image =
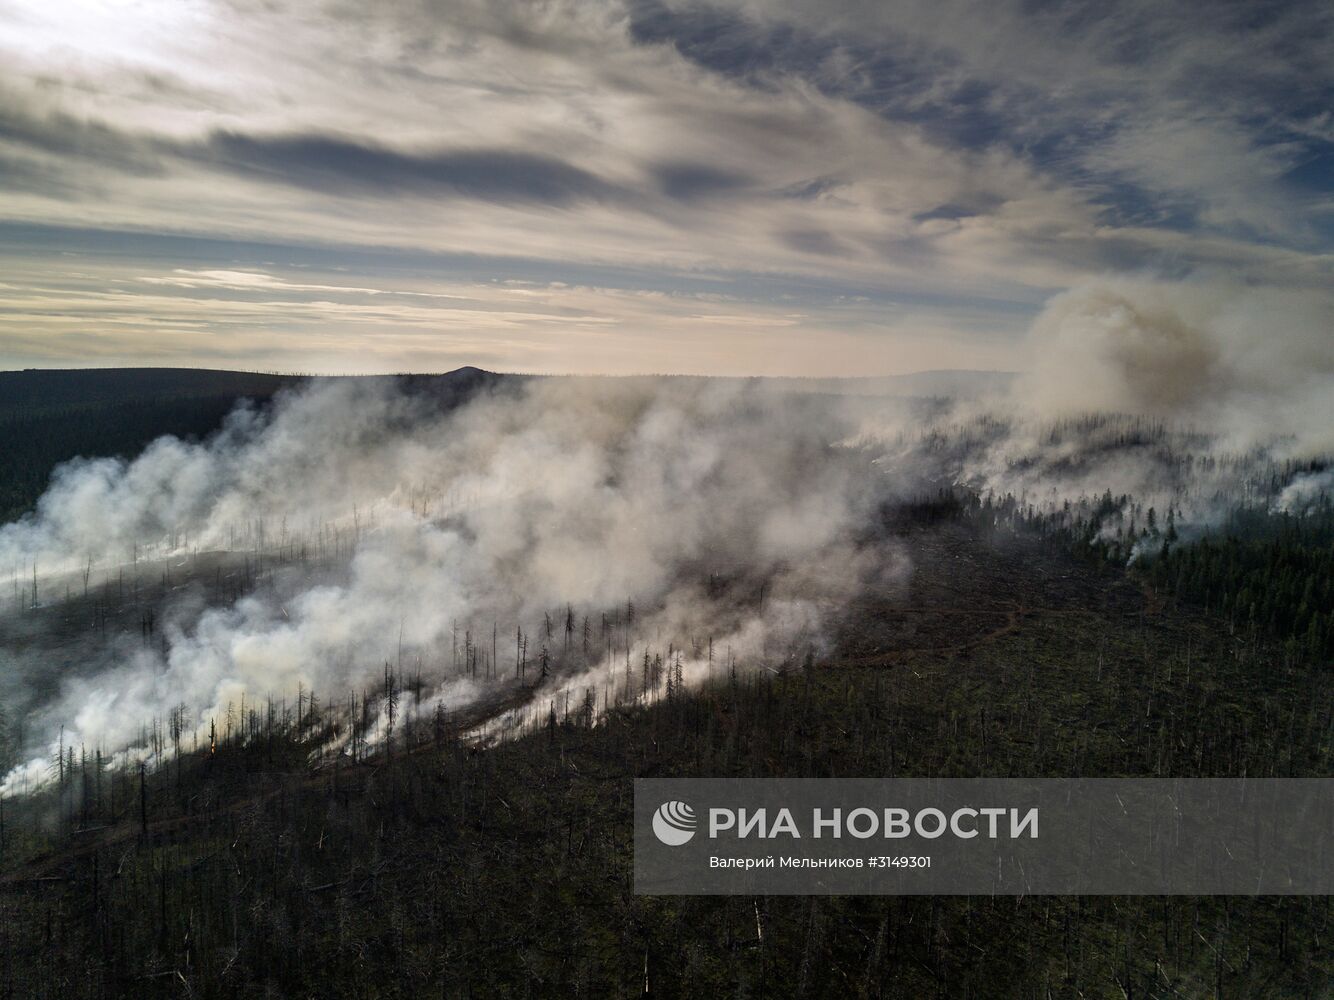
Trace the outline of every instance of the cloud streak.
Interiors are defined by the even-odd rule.
[[[337,137],[319,135],[257,136],[225,132],[212,134],[198,149],[185,150],[186,154],[210,164],[256,177],[337,194],[410,194],[469,198],[487,201],[537,202],[559,207],[583,200],[619,200],[626,195],[592,174],[555,159],[534,153],[497,150],[471,150],[413,154]]]
[[[105,233],[88,247],[128,234],[225,239],[245,246],[227,266],[258,271],[292,264],[292,247],[327,247],[351,273],[387,247],[436,257],[541,262],[552,280],[576,286],[590,267],[634,270],[639,291],[683,292],[707,274],[724,295],[790,306],[810,318],[809,336],[869,342],[868,354],[847,356],[845,373],[951,365],[965,343],[984,364],[1013,368],[1024,323],[1002,316],[991,331],[959,318],[1001,301],[1036,314],[1051,295],[1105,277],[1327,290],[1334,212],[1330,183],[1331,15],[1318,4],[1172,6],[939,2],[887,5],[717,2],[387,3],[370,10],[338,5],[146,4],[119,18],[74,0],[58,5],[18,2],[0,34],[0,164],[13,181],[0,199],[0,215],[12,225],[62,225]],[[843,297],[869,294],[885,302],[930,293],[937,302],[911,315],[885,310],[874,345],[867,317],[847,318]],[[151,322],[116,330],[126,357],[153,340]],[[739,328],[719,327],[725,357],[748,353]],[[487,356],[532,366],[515,345],[497,343]],[[457,361],[456,345],[442,335],[439,368]],[[0,353],[38,361],[22,339]],[[400,354],[422,355],[406,326]],[[626,309],[614,317],[625,330],[642,314]],[[544,339],[543,321],[532,320],[525,341]],[[128,253],[120,279],[145,270]],[[705,357],[690,370],[724,371]],[[576,367],[600,367],[590,350]]]

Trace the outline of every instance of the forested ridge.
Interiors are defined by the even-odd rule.
[[[888,502],[867,533],[907,558],[910,579],[885,579],[829,614],[827,643],[740,664],[701,633],[691,654],[708,649],[711,679],[697,689],[679,681],[680,648],[647,644],[616,676],[627,698],[593,690],[553,697],[550,674],[622,643],[638,609],[555,605],[533,622],[463,623],[438,663],[386,662],[373,688],[290,692],[234,703],[218,719],[192,720],[182,711],[142,721],[142,767],[113,766],[117,748],[59,743],[38,791],[0,800],[0,997],[704,997],[1326,998],[1334,987],[1334,918],[1327,898],[637,897],[631,890],[631,809],[634,776],[1329,776],[1334,762],[1334,677],[1329,670],[1333,517],[1325,497],[1294,511],[1235,504],[1204,531],[1185,536],[1175,504],[1160,510],[1112,493],[1051,505],[949,485],[912,502]],[[154,609],[184,583],[233,602],[286,563],[333,574],[350,541],[335,537],[328,553],[295,545],[200,556],[62,588],[42,578],[43,600],[6,597],[3,623],[38,636],[127,634],[148,648],[163,640]],[[140,434],[210,434],[234,398],[206,393],[185,399],[61,401],[13,422],[33,429],[32,468],[64,449],[87,455]],[[495,698],[460,711],[408,712],[435,682],[503,671],[514,675]],[[407,381],[448,407],[491,377],[475,371]],[[529,709],[517,738],[486,740],[478,725],[511,706]],[[23,721],[0,705],[0,764],[13,763]],[[763,603],[763,585],[711,576],[697,584]],[[50,684],[60,679],[60,642],[53,640]]]
[[[643,898],[630,891],[632,776],[1328,775],[1334,696],[1325,662],[1286,654],[1262,635],[1218,629],[1216,615],[1164,607],[1120,568],[1080,561],[1054,539],[978,528],[930,503],[889,514],[920,568],[910,590],[867,595],[841,614],[834,653],[756,670],[724,670],[701,691],[671,686],[671,670],[651,675],[648,703],[611,709],[598,725],[579,703],[552,704],[522,738],[487,748],[467,737],[472,720],[443,713],[394,728],[385,744],[324,761],[310,756],[346,718],[334,693],[237,708],[208,740],[143,771],[109,771],[82,749],[53,764],[56,786],[26,804],[8,803],[0,893],[0,987],[10,996],[705,996],[1324,997],[1332,982],[1328,898]],[[407,696],[415,678],[387,666],[380,698]],[[163,719],[151,729],[167,745],[176,730]]]
[[[1230,622],[1262,628],[1312,658],[1334,656],[1334,509],[1326,496],[1304,516],[1249,510],[1236,511],[1221,530],[1188,544],[1167,549],[1146,563],[1144,574],[1161,590],[1214,610]]]
[[[1162,597],[1215,613],[1232,628],[1255,629],[1283,641],[1290,654],[1315,659],[1334,657],[1334,502],[1323,493],[1300,511],[1276,510],[1265,504],[1232,504],[1221,518],[1185,539],[1178,533],[1176,510],[1169,506],[1163,515],[1125,495],[1114,499],[1110,494],[1084,506],[1067,504],[1053,513],[1010,496],[985,496],[952,490],[944,490],[931,506],[989,528],[998,525],[1064,543],[1080,557],[1100,565],[1129,566],[1131,575],[1146,582]]]

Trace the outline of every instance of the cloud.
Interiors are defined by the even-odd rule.
[[[487,201],[538,202],[560,207],[580,200],[623,199],[624,194],[591,173],[537,153],[499,150],[465,150],[415,154],[344,138],[320,135],[258,136],[220,131],[186,154],[214,166],[247,174],[256,178],[342,194],[371,193],[384,195],[405,194],[465,197]]]
[[[84,119],[68,114],[56,112],[44,116],[24,111],[12,106],[0,111],[0,142],[34,152],[50,154],[59,158],[93,164],[140,176],[162,175],[163,167],[152,139],[143,139],[101,121]],[[0,95],[17,104],[15,95],[0,89]]]
[[[373,371],[446,370],[470,363],[501,370],[638,373],[661,371],[737,374],[848,374],[851,361],[875,371],[929,367],[944,357],[952,368],[1002,363],[1003,351],[984,355],[951,325],[994,332],[1001,322],[1021,330],[1023,310],[1001,303],[949,313],[949,324],[941,321],[942,303],[916,295],[895,303],[851,291],[811,312],[784,295],[784,278],[738,286],[718,275],[701,275],[686,289],[638,287],[639,274],[612,269],[587,271],[582,282],[553,281],[539,262],[466,261],[479,275],[451,276],[459,261],[389,252],[366,257],[354,268],[341,267],[337,252],[248,247],[219,242],[193,267],[173,266],[192,253],[186,243],[107,234],[107,256],[69,255],[58,240],[41,256],[10,260],[5,288],[0,288],[0,366],[33,360],[42,365],[178,364],[193,357],[213,367],[264,367],[335,374]],[[125,275],[119,245],[138,247],[139,273]],[[27,246],[55,238],[47,231],[18,237]],[[892,322],[899,334],[887,339],[881,333]],[[243,268],[237,255],[252,254]],[[73,245],[92,241],[85,233]]]
[[[847,3],[823,4],[817,12],[802,4],[721,1],[704,5],[641,0],[631,6],[631,32],[643,44],[666,44],[697,65],[757,87],[777,87],[794,78],[897,123],[911,123],[942,144],[965,151],[1004,147],[1121,214],[1119,181],[1131,179],[1168,214],[1185,194],[1200,205],[1199,223],[1224,229],[1238,224],[1270,238],[1304,239],[1301,192],[1282,179],[1306,151],[1324,141],[1318,123],[1331,91],[1334,19],[1315,5],[1212,5],[1206,17],[1194,4],[1127,10],[1128,4],[1068,4],[1045,6],[953,0],[875,6]]]
[[[739,173],[701,164],[673,163],[659,165],[653,168],[652,173],[666,196],[672,199],[686,201],[732,194],[753,185],[754,180]]]
[[[899,303],[926,296],[911,321],[886,307],[875,344],[865,315],[855,319],[864,356],[847,360],[849,372],[900,353],[940,368],[967,342],[978,358],[1002,355],[1016,343],[1016,307],[1034,315],[1051,293],[1109,275],[1327,290],[1334,210],[1328,179],[1331,15],[1317,5],[1126,5],[916,0],[888,5],[596,0],[589,3],[396,2],[366,7],[281,2],[243,7],[207,0],[195,5],[147,4],[122,17],[30,2],[0,28],[0,161],[13,179],[1,206],[5,220],[122,234],[165,233],[250,244],[228,267],[237,271],[286,263],[292,246],[330,247],[350,269],[386,247],[434,256],[438,265],[479,275],[468,259],[542,265],[549,280],[588,285],[587,271],[617,268],[641,291],[690,292],[705,275],[729,295],[757,304],[783,302],[817,320],[811,332],[835,337],[851,330],[842,304],[857,296]],[[749,348],[734,330],[719,330],[735,357]],[[971,318],[1001,302],[993,331]],[[942,333],[935,356],[919,347],[926,330]],[[624,330],[644,315],[628,309],[616,318]],[[542,320],[533,320],[526,342],[543,340]],[[122,279],[148,273],[128,258]]]

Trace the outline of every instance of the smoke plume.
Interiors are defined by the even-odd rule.
[[[1085,285],[1053,297],[1029,334],[1030,374],[1017,385],[1018,398],[1045,417],[1104,412],[1146,416],[1207,429],[1234,450],[1278,443],[1283,452],[1296,456],[1327,454],[1334,449],[1334,421],[1330,421],[1334,376],[1334,300],[1329,295],[1208,283],[1161,283],[1121,281]]]
[[[1329,301],[1305,294],[1200,285],[1116,282],[1080,287],[1054,297],[1030,330],[1030,370],[1013,384],[982,377],[977,396],[903,399],[895,385],[692,379],[490,379],[464,398],[409,379],[314,380],[263,408],[240,406],[213,438],[196,444],[163,437],[133,460],[75,460],[58,469],[33,515],[0,529],[0,568],[12,577],[0,622],[0,699],[24,726],[23,757],[0,786],[7,793],[40,784],[61,747],[97,747],[125,762],[164,752],[149,727],[169,717],[174,735],[206,732],[266,698],[361,696],[378,714],[370,740],[391,738],[396,706],[375,692],[385,675],[421,677],[396,707],[398,723],[448,710],[486,739],[552,711],[597,713],[740,667],[777,664],[821,647],[824,613],[861,587],[904,579],[908,560],[882,532],[883,503],[960,489],[1016,498],[1021,507],[1100,532],[1131,560],[1163,543],[1142,533],[1155,515],[1183,540],[1221,523],[1238,504],[1300,512],[1329,494],[1334,362]]]
[[[427,678],[426,693],[398,714],[516,701],[544,711],[552,699],[632,700],[645,694],[644,653],[667,660],[652,671],[687,684],[715,668],[819,645],[821,607],[859,585],[863,572],[897,565],[884,552],[864,553],[856,538],[875,497],[867,455],[837,444],[850,432],[842,403],[744,384],[691,380],[538,379],[494,386],[456,408],[442,408],[429,392],[407,392],[391,379],[318,381],[280,398],[269,413],[242,407],[204,444],[160,439],[135,459],[77,461],[61,467],[32,517],[0,529],[0,561],[13,575],[13,627],[49,633],[26,654],[23,640],[4,643],[6,697],[30,718],[29,760],[9,774],[6,791],[38,783],[60,745],[144,754],[144,725],[171,716],[196,733],[259,699],[313,691],[327,699],[373,688],[386,667]],[[97,632],[98,607],[121,607],[120,631]],[[52,677],[53,643],[67,659]],[[126,630],[123,607],[143,607]]]

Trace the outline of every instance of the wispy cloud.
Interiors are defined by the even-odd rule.
[[[967,364],[1012,367],[1020,332],[1051,295],[1105,274],[1324,290],[1330,286],[1333,232],[1332,15],[1322,4],[1045,4],[940,0],[879,5],[638,0],[552,3],[395,0],[370,6],[163,0],[114,10],[92,0],[0,3],[0,222],[65,228],[59,251],[95,254],[94,278],[72,279],[50,247],[0,245],[10,275],[32,275],[30,294],[8,297],[0,324],[0,361],[76,363],[91,337],[112,356],[261,360],[238,327],[288,334],[323,322],[319,356],[341,371],[355,359],[441,367],[462,357],[461,323],[472,323],[478,364],[560,370],[734,370],[740,364],[835,364],[847,373]],[[522,275],[550,284],[546,309],[501,312],[493,282]],[[417,254],[413,278],[386,283],[367,261],[379,253]],[[735,308],[681,310],[704,283],[733,298]],[[318,249],[336,280],[299,275],[305,248]],[[187,260],[155,259],[184,238],[206,248]],[[162,335],[190,323],[228,339]],[[767,322],[780,349],[767,355],[753,341]],[[691,331],[712,324],[715,342],[703,347]],[[356,341],[377,333],[369,355]]]

